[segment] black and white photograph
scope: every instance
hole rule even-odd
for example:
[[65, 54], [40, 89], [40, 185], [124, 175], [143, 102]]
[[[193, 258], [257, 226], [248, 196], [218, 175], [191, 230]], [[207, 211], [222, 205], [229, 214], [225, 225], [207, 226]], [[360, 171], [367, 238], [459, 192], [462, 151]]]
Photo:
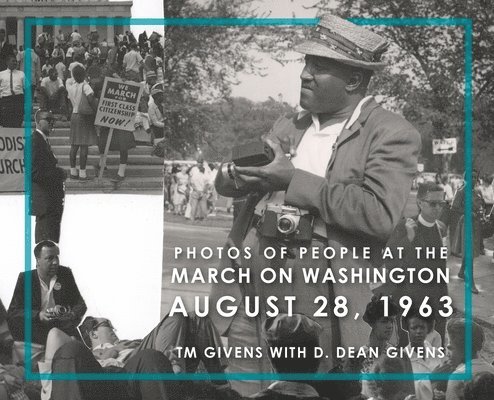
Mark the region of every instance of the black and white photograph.
[[[292, 0], [0, 1], [0, 242], [7, 255], [0, 280], [0, 399], [165, 399], [486, 400], [494, 397], [494, 183], [494, 142], [492, 138], [494, 5], [482, 0], [470, 2]], [[45, 374], [108, 374], [108, 379], [30, 379], [26, 371]], [[26, 280], [32, 284], [31, 341], [25, 338]], [[27, 17], [51, 17], [50, 24], [37, 24], [26, 41], [24, 28]], [[25, 158], [27, 109], [31, 116], [31, 160]], [[23, 182], [28, 162], [32, 176], [29, 197]], [[28, 254], [33, 271], [25, 271]], [[30, 346], [31, 366], [24, 355]], [[73, 18], [69, 24], [56, 18]]]
[[[87, 390], [76, 381], [26, 380], [25, 371], [70, 374], [88, 372], [155, 372], [165, 356], [156, 354], [143, 340], [160, 322], [163, 225], [163, 157], [155, 154], [162, 136], [163, 25], [131, 25], [132, 18], [163, 17], [162, 2], [100, 1], [48, 2], [4, 1], [0, 4], [1, 87], [0, 126], [0, 212], [2, 223], [0, 235], [4, 257], [0, 282], [1, 320], [0, 399], [4, 399], [147, 398], [161, 398], [162, 385], [152, 383], [144, 389], [125, 382], [104, 382]], [[27, 343], [25, 327], [25, 295], [28, 277], [31, 283], [32, 307], [31, 344]], [[31, 104], [31, 160], [24, 159], [26, 126], [24, 115], [29, 90]], [[61, 18], [33, 26], [29, 49], [24, 30], [29, 17]], [[24, 192], [24, 180], [28, 162], [31, 168], [30, 199]], [[117, 341], [124, 354], [120, 358], [110, 349]], [[26, 346], [31, 347], [31, 365], [25, 365]], [[154, 107], [155, 112], [150, 119], [148, 110]], [[116, 23], [106, 24], [107, 18], [115, 19]]]
[[[217, 361], [231, 377], [228, 389], [218, 389], [217, 398], [293, 399], [298, 398], [356, 399], [460, 399], [493, 397], [494, 350], [492, 320], [493, 249], [492, 182], [494, 169], [490, 114], [485, 107], [492, 103], [490, 48], [492, 40], [492, 5], [481, 2], [447, 4], [439, 2], [287, 1], [217, 2], [165, 2], [165, 18], [243, 18], [241, 23], [220, 27], [216, 23], [165, 27], [165, 139], [166, 143], [163, 288], [162, 315], [188, 317], [194, 326], [198, 317], [215, 328], [205, 342], [188, 345], [182, 339], [174, 351], [187, 370], [188, 357]], [[310, 377], [263, 380], [253, 374], [272, 373], [383, 374], [438, 374], [442, 376], [388, 381], [360, 375], [362, 379], [310, 381]], [[472, 188], [472, 236], [465, 237], [465, 187]], [[472, 66], [466, 65], [467, 31], [458, 18], [467, 18], [472, 24]], [[263, 19], [318, 18], [317, 22], [295, 27], [295, 20], [259, 22]], [[467, 355], [471, 360], [472, 379], [455, 380], [454, 375], [466, 373]], [[473, 174], [466, 177], [465, 149], [471, 150]], [[471, 322], [472, 343], [469, 357], [464, 337]], [[472, 311], [465, 312], [465, 290], [471, 298]], [[467, 90], [472, 97], [472, 116], [468, 117]], [[197, 371], [213, 373], [215, 367], [205, 364]], [[472, 143], [465, 137], [472, 117]], [[465, 253], [465, 241], [471, 243], [471, 259]], [[399, 24], [386, 23], [388, 17]]]

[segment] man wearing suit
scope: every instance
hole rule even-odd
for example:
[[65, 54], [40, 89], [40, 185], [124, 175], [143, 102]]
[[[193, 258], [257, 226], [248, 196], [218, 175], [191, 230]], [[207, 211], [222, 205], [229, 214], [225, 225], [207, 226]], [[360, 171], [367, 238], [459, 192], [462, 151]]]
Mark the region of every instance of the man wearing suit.
[[[405, 119], [383, 109], [366, 91], [373, 72], [384, 67], [381, 56], [389, 45], [384, 39], [370, 31], [334, 16], [324, 15], [308, 40], [297, 47], [298, 51], [305, 54], [305, 66], [301, 74], [301, 90], [300, 103], [305, 111], [280, 118], [275, 124], [267, 140], [274, 152], [274, 161], [263, 167], [234, 167], [230, 174], [217, 174], [216, 187], [219, 194], [232, 197], [248, 195], [244, 208], [235, 222], [229, 237], [229, 245], [251, 247], [252, 258], [239, 260], [243, 268], [250, 268], [254, 277], [252, 283], [243, 287], [243, 295], [259, 295], [263, 304], [268, 293], [282, 299], [287, 295], [295, 296], [292, 312], [312, 316], [324, 303], [314, 301], [320, 295], [329, 301], [324, 308], [328, 315], [314, 319], [324, 328], [319, 341], [329, 358], [322, 360], [320, 370], [327, 370], [335, 366], [335, 347], [363, 346], [368, 340], [369, 330], [355, 314], [363, 314], [372, 294], [368, 283], [306, 283], [300, 273], [303, 267], [325, 271], [330, 267], [336, 276], [341, 269], [356, 272], [381, 265], [381, 250], [398, 222], [408, 198], [420, 148], [420, 135]], [[290, 234], [283, 240], [266, 236], [263, 216], [267, 204], [292, 206], [307, 212], [314, 218], [311, 241], [303, 243], [303, 247], [317, 248], [321, 254], [326, 247], [333, 248], [338, 256], [331, 259], [306, 257], [277, 257], [268, 261], [258, 253], [265, 247], [289, 247], [297, 254], [300, 246]], [[221, 334], [228, 329], [229, 345], [257, 345], [261, 321], [246, 317], [241, 308], [233, 320], [213, 316]], [[265, 267], [291, 269], [294, 281], [288, 285], [264, 285], [257, 276]], [[269, 363], [259, 364], [248, 360], [230, 360], [230, 371], [246, 370], [269, 371]], [[241, 300], [239, 286], [215, 284], [213, 288], [213, 298], [230, 294]], [[337, 319], [332, 312], [337, 296], [346, 298], [348, 314]], [[277, 302], [281, 312], [287, 312], [287, 302]], [[370, 248], [370, 258], [362, 256], [364, 247]], [[274, 219], [274, 230], [281, 232], [281, 228]], [[244, 395], [255, 387], [241, 389]], [[352, 256], [353, 249], [360, 257]]]
[[7, 69], [7, 60], [8, 56], [14, 56], [14, 49], [12, 45], [8, 43], [6, 36], [6, 32], [5, 29], [1, 28], [0, 31], [0, 71]]
[[53, 328], [58, 328], [70, 336], [78, 336], [77, 328], [87, 308], [85, 303], [79, 291], [72, 272], [69, 268], [59, 265], [59, 249], [56, 243], [45, 239], [35, 246], [34, 253], [36, 260], [36, 270], [20, 273], [8, 311], [8, 324], [15, 341], [25, 341], [24, 320], [25, 307], [24, 295], [27, 276], [31, 277], [32, 309], [31, 319], [32, 323], [32, 342], [45, 345], [48, 333]]
[[60, 238], [60, 227], [62, 218], [64, 203], [64, 182], [66, 178], [66, 172], [61, 168], [57, 166], [57, 160], [51, 149], [49, 142], [49, 135], [52, 129], [53, 119], [51, 112], [45, 111], [39, 111], [36, 115], [36, 130], [33, 134], [32, 139], [32, 184], [31, 215], [36, 215], [35, 240], [37, 243], [44, 239], [48, 239], [58, 243]]
[[[446, 258], [441, 257], [441, 249], [444, 245], [447, 234], [447, 228], [439, 219], [442, 209], [446, 204], [444, 191], [442, 187], [432, 182], [427, 182], [419, 185], [417, 193], [417, 206], [419, 210], [418, 217], [401, 219], [386, 245], [395, 252], [397, 248], [403, 248], [401, 257], [395, 256], [394, 259], [386, 262], [389, 268], [406, 268], [413, 267], [417, 268], [413, 283], [406, 281], [396, 286], [391, 294], [398, 299], [403, 296], [409, 296], [414, 306], [419, 307], [427, 296], [429, 297], [428, 304], [432, 307], [435, 317], [435, 330], [441, 335], [442, 343], [445, 343], [446, 318], [440, 315], [438, 311], [447, 312], [445, 299], [441, 300], [444, 296], [448, 295], [447, 283], [443, 282], [438, 283], [435, 278], [431, 283], [425, 284], [417, 279], [418, 272], [423, 269], [430, 270], [434, 277], [437, 277], [438, 271], [445, 273], [447, 269]], [[400, 345], [404, 346], [408, 345], [408, 338], [403, 331], [400, 331]], [[426, 248], [430, 251], [434, 250], [434, 255], [425, 255]], [[418, 257], [417, 249], [423, 249]]]

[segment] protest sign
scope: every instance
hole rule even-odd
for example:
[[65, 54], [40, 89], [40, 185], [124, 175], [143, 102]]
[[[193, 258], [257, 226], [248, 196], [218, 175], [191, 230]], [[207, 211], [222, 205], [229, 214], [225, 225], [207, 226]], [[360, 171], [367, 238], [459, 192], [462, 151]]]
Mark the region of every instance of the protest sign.
[[110, 128], [105, 147], [104, 154], [99, 164], [100, 170], [99, 177], [101, 180], [106, 164], [106, 160], [113, 134], [114, 129], [130, 131], [134, 131], [135, 127], [135, 119], [138, 109], [139, 102], [143, 91], [143, 85], [137, 82], [129, 81], [124, 82], [120, 79], [110, 78], [106, 77], [104, 83], [101, 96], [99, 102], [95, 121], [95, 125], [103, 126]]
[[111, 128], [132, 131], [134, 130], [134, 122], [143, 88], [140, 83], [129, 81], [124, 82], [120, 79], [110, 78], [106, 77], [99, 102], [95, 121], [95, 125], [103, 126]]

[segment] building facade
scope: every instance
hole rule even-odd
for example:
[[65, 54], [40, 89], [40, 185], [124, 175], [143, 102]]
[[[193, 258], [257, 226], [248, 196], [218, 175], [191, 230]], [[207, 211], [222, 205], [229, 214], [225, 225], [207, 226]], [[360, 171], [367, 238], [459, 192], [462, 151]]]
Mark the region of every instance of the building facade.
[[24, 19], [28, 17], [77, 18], [90, 18], [90, 25], [81, 25], [75, 20], [69, 25], [36, 25], [31, 33], [32, 44], [36, 44], [36, 38], [44, 31], [56, 37], [60, 29], [67, 35], [76, 29], [82, 35], [83, 41], [87, 40], [89, 32], [98, 31], [100, 40], [107, 38], [108, 44], [113, 44], [113, 37], [130, 29], [128, 25], [104, 25], [98, 24], [98, 19], [113, 17], [117, 18], [121, 17], [130, 18], [131, 14], [132, 1], [84, 0], [0, 0], [0, 28], [5, 29], [9, 43], [18, 47], [24, 45]]

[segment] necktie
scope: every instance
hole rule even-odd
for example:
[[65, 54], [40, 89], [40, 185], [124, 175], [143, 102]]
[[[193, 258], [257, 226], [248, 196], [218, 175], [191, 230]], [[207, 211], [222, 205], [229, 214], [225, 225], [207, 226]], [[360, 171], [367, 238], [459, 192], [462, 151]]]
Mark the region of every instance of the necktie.
[[14, 95], [15, 95], [15, 93], [13, 87], [13, 70], [10, 70], [10, 86], [11, 94]]

